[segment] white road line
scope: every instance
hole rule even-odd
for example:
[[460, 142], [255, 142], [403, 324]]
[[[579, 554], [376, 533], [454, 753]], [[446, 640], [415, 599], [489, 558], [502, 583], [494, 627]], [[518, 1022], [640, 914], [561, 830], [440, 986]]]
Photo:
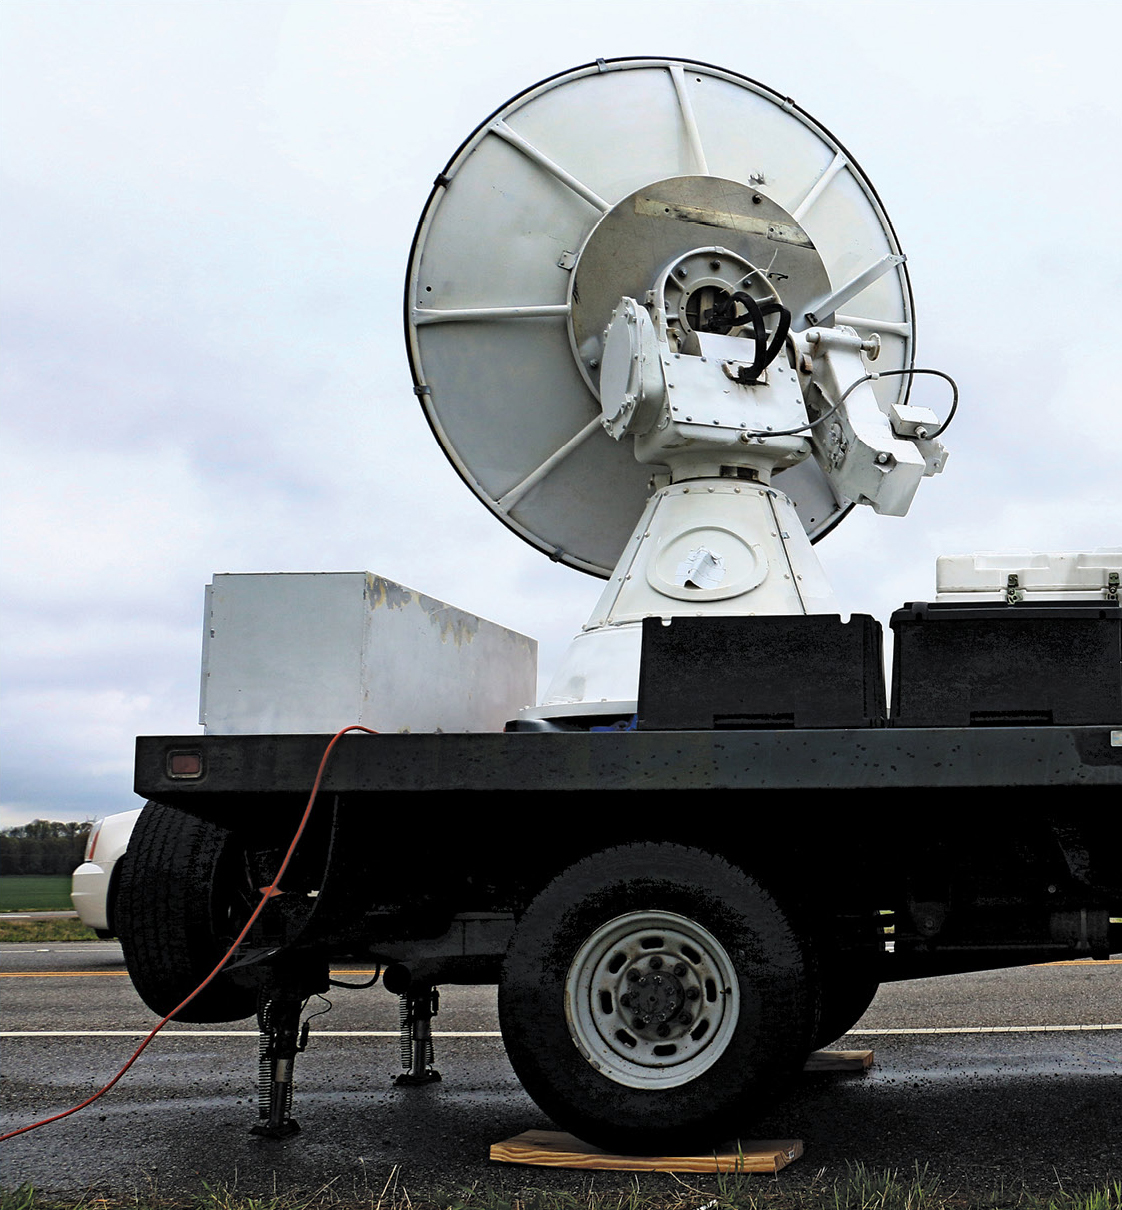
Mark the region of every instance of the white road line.
[[964, 1034], [1019, 1033], [1044, 1032], [1078, 1032], [1113, 1031], [1122, 1030], [1122, 1022], [1112, 1024], [1072, 1025], [990, 1026], [892, 1028], [880, 1029], [853, 1029], [848, 1032], [854, 1035], [913, 1035], [936, 1034], [941, 1035]]
[[[141, 1030], [46, 1030], [30, 1031], [0, 1031], [1, 1038], [67, 1037], [145, 1037], [151, 1031]], [[196, 1030], [175, 1029], [161, 1031], [160, 1038], [185, 1037], [258, 1037], [258, 1030]], [[313, 1031], [315, 1037], [341, 1037], [400, 1038], [400, 1031], [354, 1031], [321, 1029]], [[435, 1031], [431, 1032], [434, 1038], [468, 1038], [472, 1037], [495, 1038], [502, 1037], [499, 1031]]]
[[[1099, 1032], [1122, 1031], [1122, 1022], [1112, 1024], [934, 1027], [867, 1029], [853, 1029], [846, 1036], [935, 1035], [1058, 1032]], [[1, 1038], [94, 1037], [146, 1037], [149, 1030], [30, 1030], [26, 1031], [0, 1031]], [[175, 1029], [162, 1031], [159, 1037], [258, 1037], [257, 1030], [195, 1030]], [[400, 1038], [400, 1031], [314, 1030], [314, 1037]], [[433, 1038], [501, 1038], [500, 1031], [434, 1031]]]

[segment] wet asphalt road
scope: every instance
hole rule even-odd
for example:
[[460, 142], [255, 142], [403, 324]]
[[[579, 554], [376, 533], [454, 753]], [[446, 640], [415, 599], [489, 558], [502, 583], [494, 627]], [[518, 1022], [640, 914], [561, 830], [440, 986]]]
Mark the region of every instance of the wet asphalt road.
[[[327, 1031], [397, 1031], [397, 999], [379, 989], [333, 992], [334, 1010], [313, 1022], [312, 1048], [297, 1063], [297, 1137], [277, 1143], [248, 1135], [255, 1118], [256, 1037], [218, 1033], [251, 1026], [169, 1026], [115, 1090], [83, 1112], [3, 1144], [3, 1186], [29, 1181], [44, 1192], [126, 1198], [138, 1193], [180, 1196], [225, 1183], [247, 1194], [280, 1190], [312, 1192], [329, 1182], [338, 1195], [376, 1196], [388, 1182], [415, 1195], [486, 1181], [510, 1191], [528, 1188], [624, 1188], [625, 1174], [592, 1174], [491, 1164], [489, 1144], [549, 1123], [522, 1091], [495, 1036], [494, 988], [447, 988], [435, 1029], [468, 1036], [437, 1038], [437, 1063], [444, 1082], [420, 1089], [395, 1089], [390, 1082], [398, 1068], [397, 1037], [331, 1036]], [[804, 1075], [792, 1093], [754, 1124], [757, 1138], [803, 1138], [806, 1155], [777, 1176], [747, 1178], [796, 1185], [832, 1180], [854, 1162], [911, 1173], [917, 1165], [958, 1190], [1086, 1188], [1122, 1176], [1122, 959], [1110, 963], [1054, 965], [885, 986], [856, 1030], [837, 1046], [874, 1048], [877, 1063], [866, 1075]], [[44, 1031], [142, 1031], [155, 1022], [130, 987], [116, 944], [92, 943], [48, 947], [0, 946], [3, 1021], [3, 1066], [1, 1125], [4, 1132], [77, 1103], [113, 1074], [140, 1039], [126, 1036], [52, 1036]], [[651, 1191], [676, 1184], [672, 1176], [642, 1179]], [[1077, 1030], [1016, 1029], [1045, 1025], [1097, 1027]], [[896, 1030], [986, 1030], [1003, 1032], [882, 1032]], [[698, 1188], [713, 1188], [713, 1178], [687, 1178]]]

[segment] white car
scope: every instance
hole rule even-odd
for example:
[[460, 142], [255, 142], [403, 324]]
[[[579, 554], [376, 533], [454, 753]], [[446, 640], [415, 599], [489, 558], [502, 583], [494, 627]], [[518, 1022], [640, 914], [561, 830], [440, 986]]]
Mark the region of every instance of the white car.
[[73, 872], [71, 898], [82, 922], [103, 938], [115, 936], [114, 903], [121, 859], [126, 851], [132, 831], [141, 812], [140, 808], [109, 815], [94, 823], [91, 829], [82, 864]]

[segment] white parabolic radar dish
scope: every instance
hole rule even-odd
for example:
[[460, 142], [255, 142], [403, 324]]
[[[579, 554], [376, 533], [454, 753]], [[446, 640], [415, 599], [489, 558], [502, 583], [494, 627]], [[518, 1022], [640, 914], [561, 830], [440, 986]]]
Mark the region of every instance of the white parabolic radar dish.
[[[622, 296], [643, 300], [663, 269], [699, 247], [716, 246], [762, 269], [792, 315], [792, 329], [842, 324], [880, 337], [877, 371], [912, 367], [914, 327], [910, 285], [893, 228], [870, 181], [836, 138], [789, 99], [746, 77], [702, 63], [642, 58], [599, 61], [545, 80], [513, 98], [478, 126], [438, 176], [420, 221], [410, 258], [405, 297], [406, 332], [415, 387], [439, 442], [466, 483], [506, 525], [552, 558], [598, 576], [609, 577], [650, 494], [652, 467], [637, 462], [631, 443], [613, 440], [600, 421], [599, 369], [604, 332]], [[812, 539], [823, 536], [849, 510], [812, 458], [776, 475]], [[898, 375], [873, 384], [882, 409], [906, 399], [910, 375]]]

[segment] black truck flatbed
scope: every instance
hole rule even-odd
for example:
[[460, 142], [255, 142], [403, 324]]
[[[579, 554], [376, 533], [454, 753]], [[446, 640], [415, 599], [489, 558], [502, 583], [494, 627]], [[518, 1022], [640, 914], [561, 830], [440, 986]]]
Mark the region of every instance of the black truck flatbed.
[[[536, 793], [608, 791], [755, 790], [1049, 789], [1122, 789], [1122, 730], [1103, 726], [1051, 727], [1011, 727], [819, 729], [747, 731], [478, 734], [354, 734], [342, 737], [325, 771], [321, 791], [346, 795], [438, 791], [514, 791]], [[134, 789], [140, 796], [190, 808], [206, 797], [235, 795], [249, 802], [259, 795], [307, 795], [330, 735], [139, 736]], [[198, 753], [198, 775], [172, 775], [171, 757]]]
[[[259, 1009], [269, 1073], [262, 1099], [272, 1133], [288, 1131], [288, 1078], [305, 999], [328, 988], [330, 962], [346, 957], [375, 966], [385, 987], [402, 996], [405, 1082], [433, 1080], [429, 1025], [440, 984], [497, 982], [504, 1044], [523, 1083], [552, 1119], [611, 1145], [680, 1136], [682, 1108], [712, 1087], [724, 1108], [704, 1115], [713, 1132], [858, 1020], [881, 982], [1067, 958], [1105, 958], [1122, 944], [1122, 626], [1117, 603], [972, 608], [914, 604], [897, 613], [891, 701], [886, 701], [880, 626], [870, 617], [646, 620], [637, 709], [583, 720], [523, 718], [501, 733], [347, 733], [335, 742], [290, 865], [279, 872], [332, 738], [330, 734], [219, 734], [139, 737], [134, 790], [146, 800], [121, 881], [122, 938], [133, 978], [149, 1006], [165, 1013], [209, 972], [267, 890], [258, 919], [224, 971], [179, 1019], [232, 1020]], [[715, 1080], [677, 1077], [720, 1051]], [[652, 1135], [650, 1109], [657, 1099], [664, 1126]], [[621, 1088], [634, 1101], [616, 1112]], [[588, 1107], [603, 1103], [607, 1126]]]

